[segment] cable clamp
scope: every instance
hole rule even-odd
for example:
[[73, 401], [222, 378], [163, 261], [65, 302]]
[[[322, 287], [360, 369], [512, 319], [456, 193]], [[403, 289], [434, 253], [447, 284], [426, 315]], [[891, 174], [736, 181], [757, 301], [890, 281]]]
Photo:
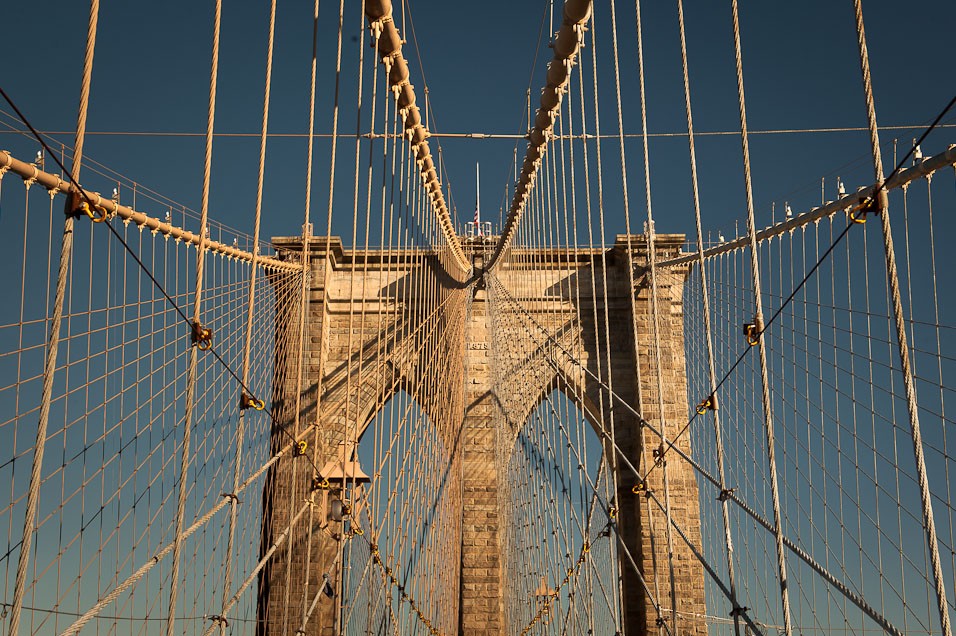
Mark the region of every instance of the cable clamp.
[[753, 346], [757, 345], [762, 331], [762, 323], [755, 317], [754, 322], [746, 323], [743, 326], [742, 330], [747, 340], [748, 345]]
[[733, 617], [741, 616], [749, 610], [749, 608], [744, 606], [735, 606], [731, 611], [729, 615]]
[[192, 322], [191, 337], [192, 344], [198, 347], [202, 351], [208, 351], [212, 346], [213, 331], [211, 328], [203, 327], [201, 323], [197, 321]]
[[662, 442], [659, 447], [653, 449], [653, 457], [655, 462], [655, 466], [661, 466], [666, 463], [664, 459], [665, 453], [665, 448]]
[[265, 407], [264, 400], [258, 399], [246, 394], [244, 391], [240, 395], [240, 402], [239, 406], [240, 410], [245, 410], [249, 408], [253, 408], [258, 411], [263, 411]]
[[632, 488], [631, 490], [633, 494], [639, 494], [643, 492], [647, 491], [647, 484], [645, 480], [639, 480]]
[[655, 624], [657, 627], [661, 627], [665, 626], [665, 620], [663, 617], [659, 616], [655, 619]]
[[616, 519], [617, 514], [618, 512], [618, 508], [614, 505], [613, 505], [609, 507], [608, 511], [608, 515], [609, 519], [613, 520]]
[[73, 189], [70, 193], [65, 210], [66, 215], [75, 218], [86, 216], [95, 223], [101, 223], [107, 220], [109, 213], [105, 207], [97, 205], [91, 205], [87, 198], [78, 189]]
[[866, 223], [866, 214], [878, 214], [887, 207], [888, 203], [885, 189], [881, 188], [874, 195], [861, 199], [855, 207], [851, 208], [848, 212], [849, 217], [852, 222], [858, 224]]
[[229, 623], [226, 617], [222, 615], [210, 615], [205, 618], [217, 624], [221, 624], [225, 626], [225, 627], [229, 627]]
[[716, 411], [718, 407], [717, 397], [715, 393], [707, 397], [702, 401], [698, 405], [696, 409], [697, 414], [702, 415], [708, 410], [712, 410]]
[[308, 442], [304, 440], [300, 440], [294, 443], [293, 450], [293, 456], [296, 457], [305, 456], [308, 446]]
[[723, 502], [727, 501], [732, 496], [736, 489], [734, 488], [722, 488], [717, 498], [718, 501]]
[[329, 490], [331, 486], [327, 479], [321, 478], [320, 476], [316, 476], [312, 478], [311, 489], [312, 491], [321, 490]]
[[236, 493], [227, 492], [223, 492], [220, 496], [224, 498], [234, 499], [233, 500], [237, 503], [235, 504], [239, 504], [242, 502], [239, 498]]

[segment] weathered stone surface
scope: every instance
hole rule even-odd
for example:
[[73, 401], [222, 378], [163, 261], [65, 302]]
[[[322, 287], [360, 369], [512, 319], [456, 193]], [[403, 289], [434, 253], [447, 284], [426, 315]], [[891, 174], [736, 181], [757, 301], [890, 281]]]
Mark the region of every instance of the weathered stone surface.
[[[635, 466], [660, 442], [627, 409], [614, 407], [594, 378], [600, 376], [618, 395], [671, 438], [686, 421], [687, 401], [685, 380], [682, 300], [683, 272], [670, 272], [659, 281], [659, 322], [653, 325], [643, 237], [633, 237], [633, 264], [623, 238], [602, 256], [598, 250], [543, 251], [535, 256], [534, 267], [499, 274], [509, 290], [595, 377], [566, 362], [561, 374], [543, 367], [542, 358], [531, 353], [515, 380], [522, 392], [507, 396], [493, 395], [496, 358], [492, 338], [517, 340], [525, 336], [520, 329], [494, 323], [487, 290], [455, 289], [434, 258], [369, 253], [362, 261], [333, 238], [327, 254], [325, 237], [314, 237], [305, 352], [276, 359], [275, 401], [278, 419], [291, 431], [319, 423], [310, 448], [319, 464], [331, 456], [345, 429], [360, 433], [395, 390], [394, 377], [415, 377], [413, 348], [421, 343], [396, 341], [392, 336], [435, 310], [435, 298], [415, 298], [413, 292], [424, 277], [451, 300], [444, 308], [442, 328], [452, 333], [446, 354], [454, 363], [461, 385], [436, 390], [449, 382], [445, 377], [419, 377], [444, 397], [420, 404], [454, 453], [461, 496], [461, 520], [459, 549], [458, 634], [498, 636], [517, 628], [505, 625], [503, 527], [508, 521], [495, 459], [500, 447], [494, 422], [504, 409], [520, 425], [549, 389], [571, 382], [586, 396], [589, 417], [597, 427], [613, 428], [617, 445]], [[648, 584], [660, 583], [662, 607], [671, 607], [670, 563], [674, 564], [673, 588], [680, 614], [704, 614], [703, 569], [676, 532], [669, 543], [665, 515], [651, 499], [631, 491], [638, 481], [628, 470], [619, 471], [618, 519], [625, 544]], [[326, 573], [336, 582], [334, 563], [339, 544], [325, 533], [314, 532], [309, 546], [308, 520], [300, 523], [260, 577], [259, 633], [294, 635], [305, 599], [311, 600]], [[307, 465], [283, 458], [269, 475], [264, 493], [263, 546], [279, 534], [308, 496], [311, 473]], [[695, 545], [700, 545], [697, 482], [690, 466], [672, 456], [649, 477], [647, 487], [664, 505], [664, 479], [668, 480], [670, 515]], [[656, 614], [627, 558], [622, 556], [625, 631], [629, 636], [656, 632]], [[307, 634], [334, 634], [335, 602], [323, 597], [307, 628]], [[299, 307], [280, 307], [278, 338], [287, 338]], [[658, 235], [659, 258], [678, 252], [682, 236]], [[300, 355], [304, 356], [304, 390], [296, 400], [296, 375]], [[276, 245], [291, 252], [301, 249], [301, 239], [275, 239]], [[706, 634], [702, 623], [681, 624], [681, 633]], [[685, 453], [692, 453], [687, 435], [675, 442]], [[289, 441], [279, 430], [273, 434], [276, 449]], [[655, 330], [659, 331], [659, 356], [653, 345]]]

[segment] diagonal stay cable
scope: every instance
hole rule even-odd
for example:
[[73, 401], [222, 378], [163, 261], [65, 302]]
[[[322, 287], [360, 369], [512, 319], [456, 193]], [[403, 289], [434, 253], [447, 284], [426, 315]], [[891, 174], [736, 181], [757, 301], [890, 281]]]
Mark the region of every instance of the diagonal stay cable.
[[[861, 216], [852, 219], [827, 249], [766, 322], [765, 326], [759, 327], [752, 337], [757, 338], [764, 334], [793, 300], [799, 292], [808, 282], [855, 225], [858, 225], [868, 211], [868, 206], [873, 202], [885, 191], [886, 183], [896, 176], [918, 147], [934, 129], [956, 103], [955, 95], [914, 143], [889, 176], [878, 184], [872, 195], [860, 203], [859, 207], [849, 214], [859, 211]], [[715, 394], [746, 358], [753, 347], [748, 346], [715, 385], [713, 393]], [[675, 442], [687, 431], [700, 414], [695, 412], [674, 438], [668, 441], [664, 453], [675, 447]], [[648, 476], [658, 464], [654, 464], [648, 471]]]
[[[153, 274], [139, 256], [112, 225], [109, 220], [105, 218], [104, 223], [111, 233], [119, 242], [170, 305], [189, 327], [193, 328], [193, 323], [166, 290], [161, 283]], [[48, 145], [41, 135], [3, 89], [0, 86], [0, 94], [30, 131], [46, 152], [66, 174], [72, 174], [64, 165], [56, 154]], [[208, 351], [224, 368], [229, 375], [234, 378], [241, 388], [254, 398], [255, 392], [247, 385], [211, 345]], [[263, 409], [277, 429], [287, 436], [294, 442], [298, 442], [295, 436], [279, 423], [271, 409]], [[78, 192], [92, 209], [95, 205], [86, 191], [79, 182], [71, 182], [73, 192]], [[319, 468], [309, 455], [304, 455], [317, 473]], [[200, 238], [205, 241], [205, 236]]]
[[[902, 632], [835, 576], [790, 538], [784, 536], [783, 541], [785, 546], [819, 575], [829, 584], [833, 586], [851, 602], [876, 621], [887, 633], [902, 636]], [[490, 271], [488, 280], [497, 285], [506, 300], [518, 311], [524, 314], [527, 320], [544, 334], [544, 339], [549, 342], [567, 356], [570, 362], [578, 366], [625, 409], [638, 418], [640, 425], [645, 426], [660, 438], [660, 431], [651, 423], [644, 419], [634, 407], [612, 390], [570, 353], [533, 318], [510, 294], [500, 281]], [[721, 491], [721, 495], [736, 505], [748, 516], [769, 532], [774, 532], [775, 527], [773, 523], [765, 518], [732, 490], [727, 490], [721, 480], [707, 470], [681, 449], [673, 446], [674, 438], [669, 448], [674, 448], [677, 455], [691, 466], [695, 472]], [[629, 461], [621, 448], [615, 444], [612, 449], [620, 455], [624, 465], [640, 480], [641, 475], [637, 468]], [[606, 439], [610, 439], [608, 433], [603, 429], [597, 433]], [[557, 370], [553, 362], [549, 363]], [[650, 474], [650, 469], [643, 477]]]

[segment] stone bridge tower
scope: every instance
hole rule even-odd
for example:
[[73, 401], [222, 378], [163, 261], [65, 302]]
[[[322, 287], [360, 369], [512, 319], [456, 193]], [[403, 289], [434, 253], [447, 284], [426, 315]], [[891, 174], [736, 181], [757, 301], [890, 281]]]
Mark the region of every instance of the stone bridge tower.
[[[391, 315], [396, 324], [432, 314], [416, 303], [435, 303], [435, 299], [402, 298], [395, 288], [404, 280], [427, 278], [440, 292], [448, 356], [464, 386], [444, 387], [443, 399], [421, 406], [442, 433], [454, 437], [450, 473], [461, 485], [460, 537], [459, 634], [498, 636], [523, 627], [505, 625], [503, 593], [507, 566], [502, 555], [503, 524], [507, 522], [507, 485], [499, 482], [496, 455], [503, 429], [515, 435], [546, 392], [553, 388], [572, 389], [584, 397], [586, 416], [598, 432], [613, 422], [618, 448], [636, 467], [657, 441], [626, 408], [613, 407], [596, 379], [599, 365], [604, 365], [603, 382], [612, 384], [616, 395], [638, 409], [655, 427], [661, 426], [660, 403], [664, 405], [663, 419], [672, 436], [687, 419], [682, 299], [685, 271], [670, 271], [658, 279], [663, 396], [659, 399], [643, 236], [620, 237], [611, 249], [543, 250], [534, 254], [535, 271], [497, 268], [494, 281], [480, 272], [487, 245], [466, 247], [478, 273], [470, 281], [457, 281], [446, 275], [437, 255], [424, 258], [394, 251], [344, 250], [339, 238], [310, 238], [311, 281], [309, 285], [305, 390], [295, 400], [296, 352], [276, 361], [275, 402], [279, 421], [291, 421], [298, 401], [301, 425], [320, 422], [312, 451], [320, 467], [333, 456], [346, 422], [363, 431], [390, 396], [382, 394], [380, 373], [414, 377], [414, 368], [400, 368], [407, 356], [393, 350], [386, 365], [373, 337], [380, 324], [357, 325], [360, 316]], [[619, 470], [617, 510], [622, 543], [620, 570], [623, 576], [625, 633], [632, 636], [654, 633], [656, 616], [633, 565], [639, 567], [650, 588], [654, 567], [662, 572], [660, 604], [670, 607], [668, 563], [672, 561], [679, 614], [705, 614], [703, 569], [685, 543], [675, 535], [669, 559], [664, 516], [649, 503], [631, 471]], [[297, 534], [290, 550], [280, 550], [261, 574], [259, 586], [259, 632], [265, 634], [295, 634], [301, 606], [325, 583], [320, 575], [336, 562], [340, 536], [332, 526], [332, 533]], [[560, 333], [554, 339], [579, 342], [579, 365], [547, 351], [529, 351], [518, 372], [521, 392], [495, 395], [495, 367], [522, 336], [498, 309], [505, 296], [517, 302], [541, 324], [561, 324], [574, 312], [579, 316], [577, 333]], [[307, 466], [283, 457], [270, 475], [264, 492], [263, 545], [287, 526], [297, 503], [309, 496], [311, 475]], [[667, 465], [672, 518], [694, 544], [701, 545], [697, 482], [687, 463], [672, 457]], [[305, 633], [335, 635], [336, 602], [322, 596]], [[656, 235], [658, 259], [679, 253], [682, 235]], [[299, 258], [302, 238], [277, 238], [272, 241], [287, 258]], [[663, 494], [663, 470], [657, 469], [645, 484], [652, 493]], [[705, 624], [681, 623], [683, 633], [706, 634]], [[605, 303], [613, 348], [604, 342]], [[449, 383], [443, 377], [418, 378], [434, 387]], [[354, 335], [357, 326], [373, 339], [348, 338], [349, 324]], [[280, 315], [279, 327], [296, 325], [296, 317]], [[676, 442], [684, 452], [691, 453], [687, 435]], [[273, 445], [280, 448], [289, 438], [276, 432]], [[309, 562], [308, 586], [300, 585]], [[321, 395], [321, 413], [316, 413], [316, 395]]]

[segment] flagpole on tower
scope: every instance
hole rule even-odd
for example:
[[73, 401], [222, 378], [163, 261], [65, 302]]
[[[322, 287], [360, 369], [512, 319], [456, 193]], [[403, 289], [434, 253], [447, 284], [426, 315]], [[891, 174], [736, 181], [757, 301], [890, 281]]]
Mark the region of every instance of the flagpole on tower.
[[483, 235], [480, 223], [480, 164], [476, 162], [476, 202], [475, 219], [474, 219], [476, 230], [476, 235], [480, 237]]

